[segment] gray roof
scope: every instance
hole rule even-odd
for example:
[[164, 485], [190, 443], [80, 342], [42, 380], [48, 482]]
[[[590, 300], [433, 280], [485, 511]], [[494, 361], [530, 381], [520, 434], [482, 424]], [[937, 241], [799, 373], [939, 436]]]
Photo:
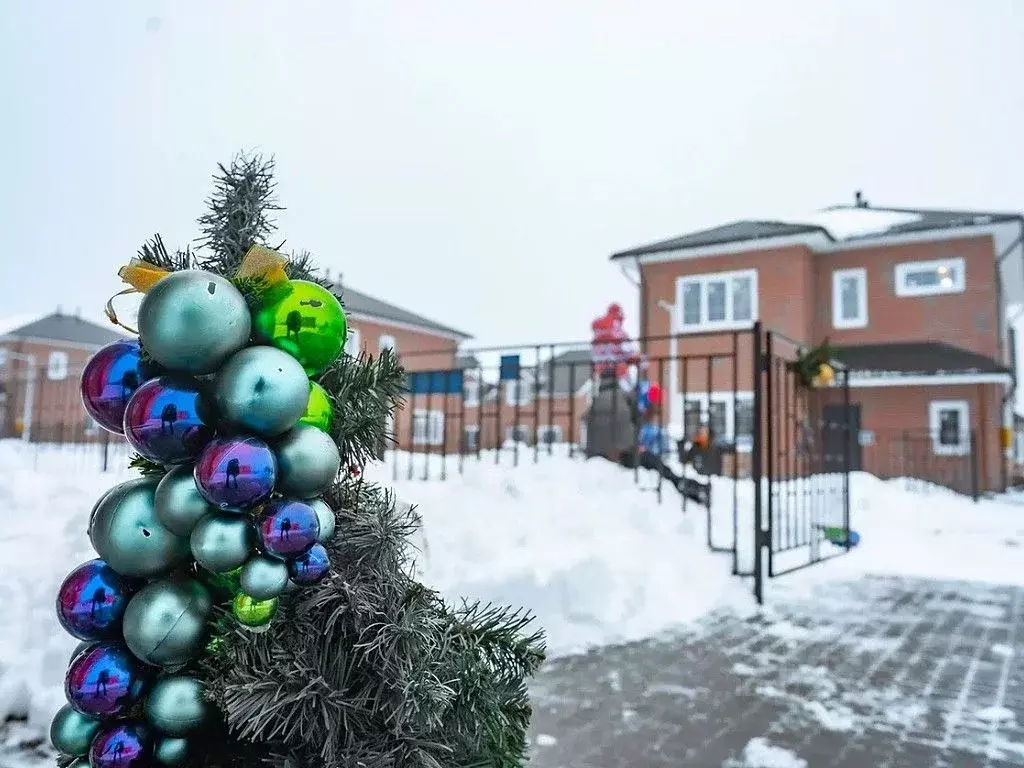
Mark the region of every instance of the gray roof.
[[822, 232], [828, 235], [823, 228], [817, 226], [768, 221], [739, 220], [735, 222], [687, 234], [620, 252], [613, 254], [613, 260], [669, 251], [682, 250], [738, 242], [795, 235], [813, 232]]
[[1009, 373], [1009, 369], [991, 358], [945, 342], [926, 341], [922, 342], [897, 342], [841, 346], [834, 349], [834, 356], [854, 373], [897, 373], [905, 375], [971, 374], [978, 373]]
[[538, 379], [537, 391], [540, 395], [551, 394], [563, 396], [577, 392], [591, 377], [593, 373], [591, 349], [582, 349], [566, 351], [541, 364]]
[[57, 312], [14, 329], [3, 335], [4, 338], [28, 338], [100, 347], [120, 339], [126, 338], [126, 334], [118, 332], [114, 326], [102, 326], [77, 316], [64, 314]]
[[465, 339], [472, 338], [471, 335], [444, 325], [394, 305], [355, 290], [345, 285], [334, 285], [335, 290], [340, 293], [344, 307], [349, 311], [385, 321], [393, 321], [416, 326]]

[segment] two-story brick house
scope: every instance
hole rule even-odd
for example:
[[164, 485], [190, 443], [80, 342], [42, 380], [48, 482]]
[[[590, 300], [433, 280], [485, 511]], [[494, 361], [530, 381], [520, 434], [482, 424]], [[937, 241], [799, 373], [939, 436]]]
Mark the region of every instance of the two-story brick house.
[[739, 444], [750, 437], [752, 338], [743, 332], [756, 320], [802, 344], [815, 345], [828, 337], [840, 361], [850, 368], [851, 408], [845, 417], [858, 432], [861, 453], [854, 456], [854, 466], [872, 470], [870, 457], [896, 438], [903, 451], [912, 443], [936, 463], [968, 452], [972, 432], [983, 488], [1001, 488], [1005, 478], [1005, 429], [1012, 427], [1015, 372], [1008, 312], [1024, 298], [1024, 220], [1017, 214], [871, 208], [859, 195], [855, 205], [834, 207], [797, 221], [740, 221], [613, 254], [639, 287], [642, 337], [676, 336], [674, 340], [649, 342], [648, 355], [670, 356], [669, 345], [678, 345], [679, 355], [706, 355], [736, 349], [735, 365], [709, 366], [696, 358], [669, 375], [673, 424], [683, 425], [682, 408], [702, 413]]

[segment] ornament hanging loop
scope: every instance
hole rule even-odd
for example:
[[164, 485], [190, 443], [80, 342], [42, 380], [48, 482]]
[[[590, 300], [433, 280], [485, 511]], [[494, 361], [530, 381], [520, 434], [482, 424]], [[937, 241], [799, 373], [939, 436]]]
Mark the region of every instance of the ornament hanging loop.
[[142, 293], [138, 289], [131, 287], [121, 291], [108, 299], [104, 309], [106, 316], [112, 323], [137, 336], [139, 331], [126, 325], [119, 320], [114, 308], [114, 302], [118, 297], [135, 293]]

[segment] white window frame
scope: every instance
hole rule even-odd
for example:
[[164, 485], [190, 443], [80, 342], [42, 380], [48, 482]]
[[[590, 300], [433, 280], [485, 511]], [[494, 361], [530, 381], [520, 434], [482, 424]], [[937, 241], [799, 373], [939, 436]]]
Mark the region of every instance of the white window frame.
[[[966, 277], [965, 260], [961, 258], [948, 258], [935, 260], [906, 262], [897, 264], [894, 268], [894, 280], [895, 296], [902, 297], [931, 296], [964, 293], [966, 284]], [[909, 273], [924, 271], [939, 270], [944, 267], [953, 268], [957, 277], [951, 286], [906, 286], [906, 279]]]
[[396, 337], [390, 334], [381, 334], [378, 339], [378, 351], [382, 352], [386, 350], [392, 350], [393, 353], [398, 354]]
[[464, 379], [463, 388], [463, 407], [480, 407], [481, 382], [475, 378]]
[[[865, 328], [868, 324], [867, 272], [865, 268], [834, 269], [832, 284], [832, 324], [835, 329], [848, 329]], [[843, 318], [842, 313], [843, 308], [842, 293], [842, 285], [844, 281], [851, 278], [855, 279], [858, 287], [858, 301], [857, 314], [852, 318]]]
[[443, 411], [438, 410], [414, 409], [413, 414], [413, 445], [441, 446], [444, 442], [445, 426], [445, 415]]
[[362, 344], [361, 333], [359, 329], [350, 326], [347, 330], [347, 336], [344, 350], [346, 354], [352, 357], [358, 357], [362, 349]]
[[63, 351], [56, 350], [49, 353], [47, 365], [47, 379], [53, 381], [62, 381], [68, 378], [68, 371], [69, 357], [67, 353]]
[[[970, 454], [970, 410], [969, 401], [962, 400], [932, 400], [929, 404], [929, 431], [931, 435], [933, 454], [941, 456], [960, 456]], [[958, 411], [960, 424], [960, 444], [952, 446], [940, 444], [940, 416], [942, 411]]]
[[[710, 403], [723, 403], [725, 407], [726, 434], [715, 434], [715, 438], [722, 438], [728, 441], [735, 441], [735, 412], [733, 407], [733, 392], [712, 392], [710, 396]], [[707, 392], [698, 392], [684, 395], [683, 400], [682, 416], [684, 420], [680, 425], [680, 431], [685, 427], [685, 414], [686, 404], [691, 402], [698, 403], [700, 407], [701, 424], [708, 424], [710, 419], [709, 398]], [[753, 403], [753, 391], [738, 391], [735, 398], [737, 405], [743, 402]], [[735, 446], [738, 453], [747, 453], [751, 452], [752, 445], [744, 444]]]
[[[517, 404], [517, 393], [519, 407], [532, 403], [534, 383], [529, 377], [521, 376], [518, 380], [509, 380], [503, 382], [504, 397], [506, 405], [514, 408]], [[516, 388], [518, 382], [518, 393]]]
[[[747, 269], [732, 271], [681, 276], [676, 279], [676, 303], [675, 322], [677, 333], [698, 333], [710, 331], [723, 331], [749, 328], [758, 320], [759, 306], [758, 269]], [[750, 278], [751, 292], [751, 318], [738, 320], [733, 319], [733, 298], [732, 281], [738, 278]], [[725, 300], [726, 319], [720, 321], [708, 321], [708, 283], [725, 281], [727, 285]], [[701, 304], [700, 321], [695, 324], [684, 324], [684, 287], [697, 282], [701, 287]]]
[[549, 443], [544, 439], [549, 432], [555, 438], [549, 442], [552, 446], [563, 442], [563, 433], [561, 425], [557, 424], [542, 424], [537, 426], [536, 431], [536, 441], [538, 445], [548, 445]]

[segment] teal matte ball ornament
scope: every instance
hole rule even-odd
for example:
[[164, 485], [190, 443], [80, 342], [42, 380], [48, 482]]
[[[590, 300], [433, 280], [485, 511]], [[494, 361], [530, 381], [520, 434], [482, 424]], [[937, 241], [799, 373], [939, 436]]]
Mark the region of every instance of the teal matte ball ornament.
[[145, 718], [155, 729], [169, 736], [185, 736], [197, 730], [205, 724], [210, 716], [211, 706], [204, 698], [204, 685], [198, 678], [182, 675], [166, 677], [156, 683], [147, 697], [144, 710]]
[[56, 714], [51, 722], [49, 733], [51, 743], [57, 751], [65, 755], [78, 757], [87, 755], [92, 740], [100, 727], [101, 721], [78, 712], [69, 705], [64, 705]]
[[189, 756], [189, 743], [187, 739], [181, 738], [166, 738], [158, 741], [154, 751], [154, 758], [158, 764], [166, 766], [179, 766], [185, 764]]
[[327, 503], [322, 499], [315, 499], [307, 502], [315, 511], [319, 522], [320, 530], [317, 540], [322, 543], [326, 543], [332, 539], [334, 535], [336, 527], [336, 517], [335, 513]]
[[198, 521], [215, 509], [203, 497], [195, 484], [192, 467], [187, 465], [181, 465], [173, 468], [159, 483], [155, 492], [154, 505], [157, 518], [162, 525], [173, 534], [183, 537], [189, 536]]
[[272, 346], [255, 346], [242, 349], [230, 358], [216, 376], [213, 392], [219, 416], [235, 430], [267, 437], [280, 435], [292, 428], [304, 414], [309, 399], [310, 383], [305, 371], [294, 357]]
[[188, 578], [160, 580], [147, 585], [134, 596], [127, 607], [123, 621], [124, 640], [130, 651], [143, 662], [156, 666], [177, 667], [193, 659], [203, 649], [213, 605], [210, 593], [199, 581]]
[[92, 768], [87, 757], [83, 756], [75, 760], [67, 768]]
[[191, 552], [197, 563], [213, 573], [226, 573], [243, 565], [249, 558], [255, 547], [255, 532], [247, 516], [215, 513], [205, 517], [197, 523], [190, 537]]
[[159, 280], [144, 296], [138, 312], [138, 328], [142, 346], [151, 357], [163, 366], [173, 371], [195, 374], [210, 374], [219, 369], [225, 360], [248, 343], [251, 329], [251, 314], [244, 297], [227, 279], [206, 271], [186, 270], [173, 273]]
[[299, 361], [309, 376], [317, 376], [329, 367], [340, 355], [345, 343], [347, 332], [345, 315], [339, 300], [326, 289], [316, 283], [300, 280], [291, 280], [268, 291], [253, 318], [253, 330], [255, 335], [264, 342], [283, 350]]
[[329, 435], [313, 426], [301, 424], [281, 438], [275, 448], [278, 461], [278, 476], [277, 491], [285, 496], [310, 499], [322, 494], [333, 484], [339, 473], [341, 460], [337, 446]]
[[266, 600], [277, 597], [283, 593], [289, 581], [289, 573], [287, 565], [282, 560], [260, 556], [256, 556], [248, 561], [243, 567], [241, 572], [240, 585], [245, 594], [258, 601]]
[[163, 526], [157, 518], [154, 498], [159, 479], [150, 477], [142, 477], [120, 484], [102, 498], [93, 513], [88, 532], [89, 539], [98, 555], [120, 575], [130, 577], [153, 577], [166, 573], [185, 560], [189, 554], [188, 539], [177, 536]]

